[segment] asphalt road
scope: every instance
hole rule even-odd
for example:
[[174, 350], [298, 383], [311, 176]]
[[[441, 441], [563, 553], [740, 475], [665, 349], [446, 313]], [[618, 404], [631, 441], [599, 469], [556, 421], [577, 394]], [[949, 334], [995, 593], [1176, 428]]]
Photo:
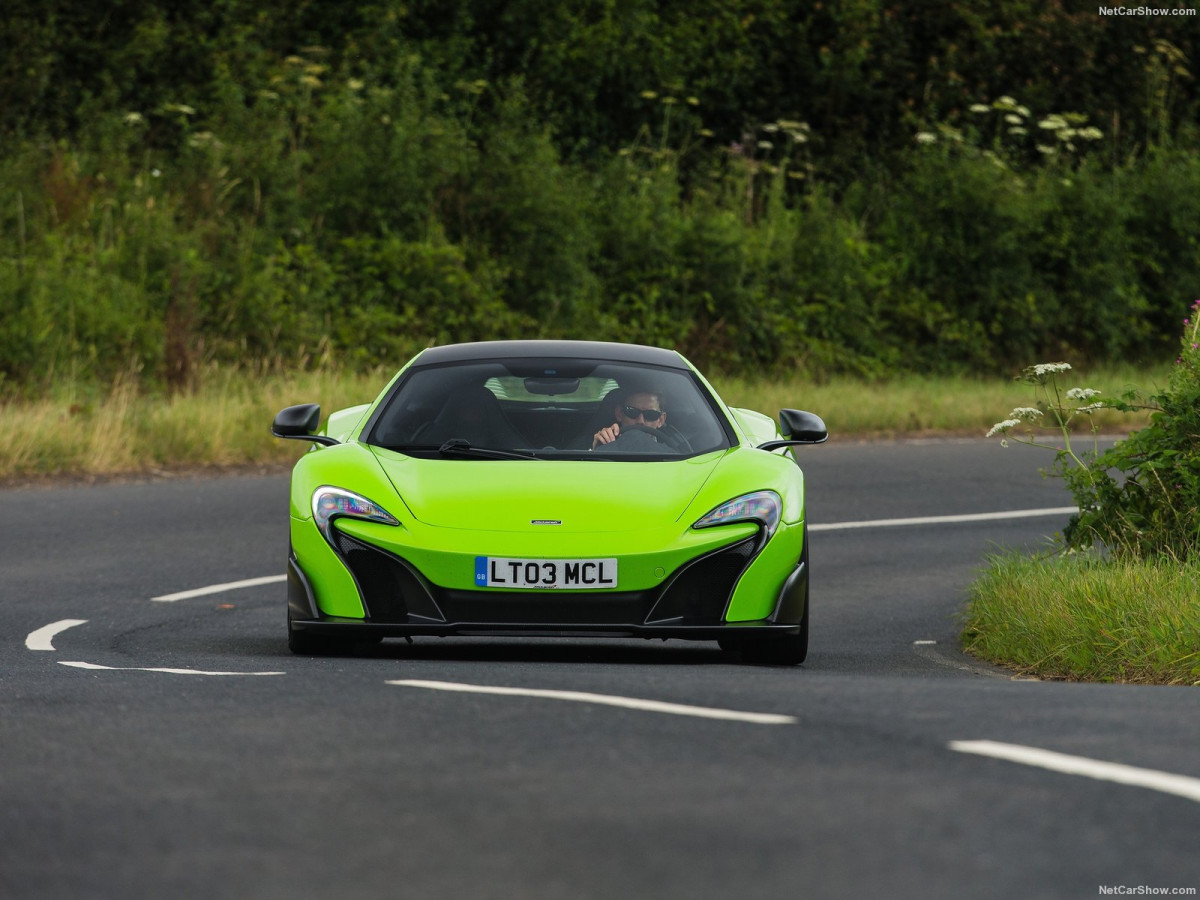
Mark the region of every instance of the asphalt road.
[[[812, 533], [812, 634], [810, 659], [795, 669], [745, 666], [710, 645], [629, 641], [425, 640], [342, 659], [292, 658], [284, 644], [284, 588], [276, 582], [169, 601], [151, 599], [220, 583], [282, 574], [286, 549], [286, 478], [252, 477], [0, 491], [7, 510], [0, 531], [0, 898], [499, 898], [1094, 897], [1105, 890], [1200, 888], [1200, 793], [1200, 694], [1194, 689], [1022, 682], [957, 653], [956, 622], [971, 575], [990, 548], [1035, 545], [1063, 524], [1060, 516], [833, 529], [839, 523], [1064, 507], [1070, 496], [1035, 471], [1048, 460], [1029, 448], [963, 441], [828, 445], [806, 449]], [[551, 697], [450, 692], [396, 681], [577, 692], [725, 711], [728, 719]], [[1127, 766], [1083, 775], [1050, 769], [1059, 756], [1016, 762], [954, 749], [958, 741], [990, 741]], [[740, 720], [738, 713], [777, 714], [783, 723]]]

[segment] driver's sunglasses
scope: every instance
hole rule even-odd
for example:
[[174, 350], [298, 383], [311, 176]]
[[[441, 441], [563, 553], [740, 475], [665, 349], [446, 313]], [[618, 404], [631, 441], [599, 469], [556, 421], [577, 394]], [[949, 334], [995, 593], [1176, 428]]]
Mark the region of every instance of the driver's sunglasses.
[[631, 420], [637, 419], [640, 415], [648, 423], [652, 423], [658, 421], [664, 414], [661, 410], [653, 409], [642, 409], [629, 405], [624, 405], [622, 409], [624, 415]]

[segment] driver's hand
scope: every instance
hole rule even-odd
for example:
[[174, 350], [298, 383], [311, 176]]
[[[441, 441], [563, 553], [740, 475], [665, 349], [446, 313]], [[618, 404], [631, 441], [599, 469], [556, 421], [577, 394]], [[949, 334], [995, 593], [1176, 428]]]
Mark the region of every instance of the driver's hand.
[[615, 423], [602, 429], [595, 433], [592, 446], [593, 451], [599, 444], [607, 444], [616, 440], [620, 433], [620, 427], [618, 423]]

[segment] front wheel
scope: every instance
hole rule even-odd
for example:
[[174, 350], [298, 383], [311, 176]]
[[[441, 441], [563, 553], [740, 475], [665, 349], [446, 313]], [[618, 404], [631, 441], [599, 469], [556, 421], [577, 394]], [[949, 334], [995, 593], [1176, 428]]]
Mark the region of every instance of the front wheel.
[[287, 637], [289, 650], [295, 655], [310, 656], [345, 655], [352, 651], [354, 644], [343, 639], [329, 637], [299, 630], [293, 628], [291, 614], [287, 620]]
[[783, 666], [793, 666], [804, 662], [807, 656], [809, 632], [809, 613], [807, 603], [800, 625], [800, 632], [796, 635], [776, 636], [754, 640], [746, 640], [740, 647], [743, 662], [755, 664]]

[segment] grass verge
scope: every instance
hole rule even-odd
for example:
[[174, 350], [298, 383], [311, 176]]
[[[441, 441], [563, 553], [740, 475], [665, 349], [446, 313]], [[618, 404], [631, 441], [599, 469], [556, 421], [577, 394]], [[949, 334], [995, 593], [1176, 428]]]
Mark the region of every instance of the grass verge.
[[[0, 432], [0, 483], [47, 477], [137, 474], [163, 470], [289, 464], [306, 448], [300, 443], [273, 439], [267, 426], [279, 408], [302, 402], [320, 402], [324, 413], [373, 399], [391, 373], [382, 370], [359, 375], [327, 371], [296, 373], [212, 368], [204, 372], [195, 390], [168, 395], [143, 392], [132, 378], [121, 378], [105, 389], [62, 383], [43, 399], [6, 402], [0, 407], [5, 423]], [[940, 434], [982, 435], [1012, 407], [1031, 403], [1029, 388], [1006, 379], [989, 380], [906, 375], [878, 383], [845, 378], [826, 381], [715, 379], [716, 386], [728, 403], [774, 414], [782, 407], [806, 408], [824, 416], [834, 440], [850, 437], [889, 437]], [[1097, 371], [1079, 381], [1115, 396], [1135, 384], [1147, 388], [1166, 374], [1129, 368]], [[1111, 430], [1134, 428], [1140, 421], [1105, 410], [1096, 421], [1101, 428]]]
[[1030, 557], [1014, 552], [993, 556], [977, 581], [972, 585], [962, 639], [966, 652], [1041, 678], [1153, 684], [1200, 684], [1200, 561], [1115, 562], [1086, 555]]

